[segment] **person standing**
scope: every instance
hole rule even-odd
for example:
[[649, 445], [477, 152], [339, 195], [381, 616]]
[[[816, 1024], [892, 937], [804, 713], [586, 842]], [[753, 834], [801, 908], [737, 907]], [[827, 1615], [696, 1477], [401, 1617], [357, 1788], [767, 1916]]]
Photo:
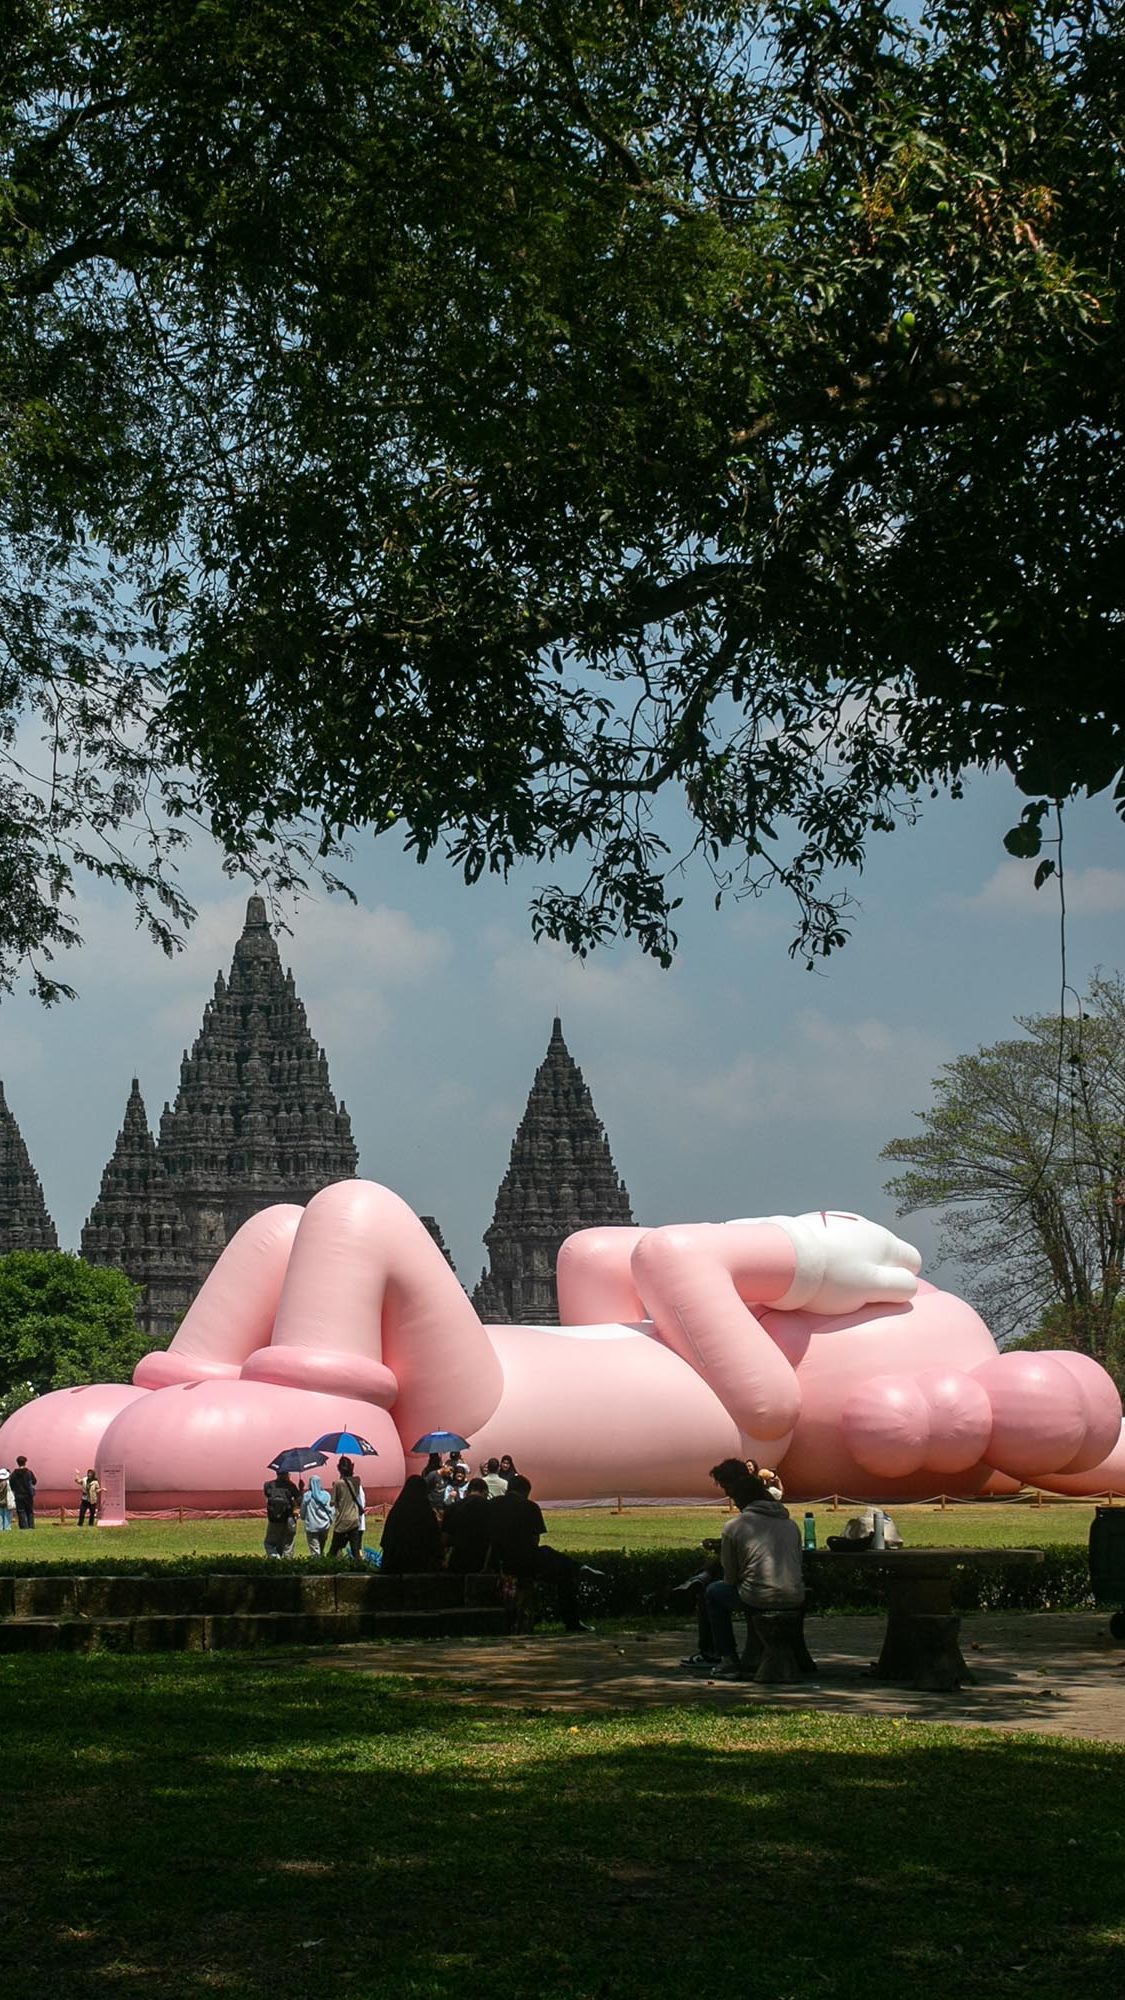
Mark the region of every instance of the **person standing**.
[[309, 1556], [313, 1558], [323, 1557], [325, 1541], [333, 1520], [331, 1498], [317, 1475], [313, 1472], [308, 1487], [300, 1500], [300, 1515], [306, 1538]]
[[500, 1472], [500, 1463], [498, 1458], [492, 1457], [484, 1465], [482, 1474], [489, 1498], [500, 1499], [508, 1490], [508, 1481]]
[[82, 1527], [85, 1523], [92, 1527], [96, 1525], [101, 1490], [95, 1469], [91, 1468], [84, 1475], [76, 1471], [75, 1480], [81, 1491], [77, 1526]]
[[296, 1524], [301, 1498], [300, 1491], [288, 1474], [279, 1472], [265, 1483], [263, 1489], [266, 1506], [266, 1528], [263, 1546], [267, 1558], [278, 1559], [288, 1556], [292, 1550], [296, 1534]]
[[331, 1502], [334, 1513], [333, 1535], [329, 1550], [329, 1558], [334, 1558], [346, 1547], [355, 1561], [360, 1560], [361, 1548], [362, 1489], [355, 1475], [354, 1464], [350, 1457], [344, 1456], [338, 1460], [338, 1477], [331, 1489]]
[[444, 1552], [441, 1528], [421, 1475], [409, 1475], [386, 1517], [381, 1536], [382, 1568], [387, 1573], [416, 1574], [442, 1569]]
[[37, 1482], [36, 1475], [28, 1466], [26, 1456], [19, 1455], [10, 1478], [15, 1504], [18, 1528], [22, 1530], [34, 1530], [34, 1498]]
[[12, 1525], [11, 1517], [14, 1507], [14, 1498], [10, 1481], [10, 1473], [6, 1467], [0, 1467], [0, 1532], [10, 1532]]
[[445, 1539], [449, 1549], [448, 1569], [455, 1574], [482, 1574], [486, 1569], [488, 1552], [491, 1542], [491, 1505], [486, 1480], [478, 1477], [470, 1480], [463, 1497], [446, 1514], [444, 1524]]

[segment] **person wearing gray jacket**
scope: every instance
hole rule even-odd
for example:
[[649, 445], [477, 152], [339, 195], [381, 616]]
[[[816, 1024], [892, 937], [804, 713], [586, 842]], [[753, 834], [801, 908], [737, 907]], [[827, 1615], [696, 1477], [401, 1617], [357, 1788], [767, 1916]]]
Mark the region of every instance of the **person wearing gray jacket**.
[[760, 1477], [747, 1472], [726, 1488], [740, 1512], [723, 1527], [720, 1544], [722, 1577], [707, 1585], [705, 1600], [713, 1641], [712, 1651], [721, 1660], [712, 1677], [719, 1679], [738, 1679], [739, 1661], [732, 1619], [736, 1612], [780, 1613], [802, 1609], [805, 1597], [800, 1530], [785, 1507], [772, 1497]]

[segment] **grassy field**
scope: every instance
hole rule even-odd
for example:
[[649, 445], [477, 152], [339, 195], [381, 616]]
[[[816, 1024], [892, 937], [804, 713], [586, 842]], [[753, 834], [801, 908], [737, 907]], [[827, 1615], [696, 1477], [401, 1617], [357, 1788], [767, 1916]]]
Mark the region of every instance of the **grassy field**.
[[1125, 1991], [1125, 1843], [1120, 1816], [1125, 1751], [1092, 1743], [790, 1713], [680, 1710], [589, 1718], [511, 1713], [453, 1704], [442, 1691], [272, 1656], [0, 1658], [6, 1846], [0, 1889], [8, 1982], [84, 2000], [180, 2000], [189, 1992], [246, 2000], [309, 1989], [345, 2000], [422, 2000], [453, 1993], [501, 1992], [507, 2000], [668, 2000], [723, 1990], [773, 2000], [941, 2000], [952, 1990], [995, 2000], [1082, 2000]]
[[[89, 1530], [58, 1526], [57, 1518], [42, 1515], [34, 1535], [14, 1531], [0, 1540], [0, 1566], [23, 1561], [112, 1560], [115, 1554], [135, 1558], [258, 1552], [262, 1546], [263, 1523], [257, 1520], [132, 1523], [124, 1529]], [[1009, 1547], [1065, 1542], [1085, 1546], [1094, 1504], [984, 1504], [939, 1508], [935, 1506], [895, 1506], [894, 1517], [907, 1544]], [[643, 1508], [618, 1513], [605, 1509], [547, 1509], [551, 1540], [560, 1548], [578, 1551], [696, 1546], [702, 1536], [717, 1535], [728, 1514], [722, 1507]], [[850, 1511], [843, 1506], [837, 1514], [826, 1508], [815, 1509], [819, 1542], [842, 1529]], [[377, 1545], [380, 1525], [372, 1519], [367, 1541]]]

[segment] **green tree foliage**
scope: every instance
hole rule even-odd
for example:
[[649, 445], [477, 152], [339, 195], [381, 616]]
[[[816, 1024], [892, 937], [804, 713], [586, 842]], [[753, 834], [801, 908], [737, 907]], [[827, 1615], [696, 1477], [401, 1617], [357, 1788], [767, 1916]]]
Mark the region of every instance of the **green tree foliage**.
[[885, 1147], [883, 1156], [909, 1169], [886, 1184], [905, 1214], [927, 1206], [942, 1213], [945, 1252], [977, 1274], [977, 1301], [997, 1336], [1023, 1346], [1068, 1346], [1092, 1356], [1123, 1378], [1125, 1319], [1125, 982], [1116, 975], [1097, 977], [1078, 1016], [1023, 1018], [1021, 1039], [998, 1043], [948, 1063], [934, 1085], [934, 1103], [918, 1119], [920, 1130]]
[[1122, 587], [1121, 14], [1085, 0], [939, 0], [919, 25], [887, 0], [350, 0], [10, 0], [0, 53], [0, 398], [0, 693], [10, 719], [0, 913], [0, 973], [30, 959], [46, 998], [61, 989], [46, 960], [74, 936], [63, 897], [83, 865], [124, 883], [167, 946], [188, 914], [170, 868], [194, 816], [269, 881], [327, 864], [351, 828], [396, 829], [421, 859], [443, 850], [470, 881], [524, 858], [562, 872], [533, 902], [534, 926], [584, 951], [621, 928], [666, 960], [679, 854], [698, 850], [722, 896], [781, 881], [796, 899], [802, 948], [826, 953], [845, 937], [847, 893], [831, 881], [933, 790], [1000, 763], [1029, 798], [1011, 850], [1033, 856], [1049, 800], [1113, 783], [1123, 764]]
[[152, 1344], [139, 1327], [134, 1313], [139, 1289], [118, 1269], [91, 1266], [75, 1255], [51, 1252], [13, 1252], [0, 1257], [0, 1395], [6, 1412], [36, 1394], [95, 1381], [129, 1382], [135, 1365]]

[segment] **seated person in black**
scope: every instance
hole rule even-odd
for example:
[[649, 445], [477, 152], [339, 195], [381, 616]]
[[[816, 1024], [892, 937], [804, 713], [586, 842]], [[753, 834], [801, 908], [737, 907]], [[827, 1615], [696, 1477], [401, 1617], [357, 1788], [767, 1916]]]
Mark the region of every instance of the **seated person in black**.
[[446, 1509], [444, 1520], [444, 1534], [449, 1553], [447, 1566], [451, 1572], [459, 1574], [482, 1574], [486, 1568], [489, 1548], [492, 1540], [490, 1501], [484, 1478], [472, 1478], [457, 1504]]
[[440, 1523], [431, 1504], [424, 1477], [415, 1473], [407, 1477], [401, 1492], [387, 1514], [381, 1538], [382, 1568], [392, 1573], [413, 1574], [440, 1569], [444, 1561], [444, 1548]]
[[489, 1503], [493, 1564], [522, 1584], [538, 1579], [546, 1582], [554, 1598], [556, 1611], [567, 1632], [588, 1630], [579, 1619], [577, 1587], [581, 1566], [562, 1552], [540, 1546], [540, 1538], [548, 1531], [540, 1508], [530, 1497], [530, 1482], [518, 1473], [510, 1480], [507, 1495]]

